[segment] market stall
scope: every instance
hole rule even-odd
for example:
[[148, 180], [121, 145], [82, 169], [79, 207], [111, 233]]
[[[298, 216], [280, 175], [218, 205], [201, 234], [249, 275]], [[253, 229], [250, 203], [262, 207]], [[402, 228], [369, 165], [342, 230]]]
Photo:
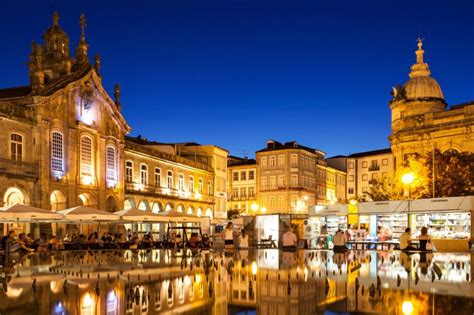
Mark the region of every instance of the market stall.
[[435, 247], [439, 251], [463, 251], [468, 250], [468, 242], [472, 237], [473, 218], [472, 213], [474, 209], [474, 196], [466, 196], [462, 197], [434, 198], [414, 200], [410, 202], [410, 225], [413, 233], [413, 237], [418, 237], [422, 227], [427, 227]]
[[348, 210], [346, 205], [336, 204], [338, 205], [328, 205], [324, 206], [320, 205], [316, 205], [309, 208], [309, 217], [306, 225], [304, 229], [305, 233], [304, 237], [309, 241], [310, 248], [328, 248], [331, 238], [339, 228], [344, 231], [347, 229], [347, 220]]

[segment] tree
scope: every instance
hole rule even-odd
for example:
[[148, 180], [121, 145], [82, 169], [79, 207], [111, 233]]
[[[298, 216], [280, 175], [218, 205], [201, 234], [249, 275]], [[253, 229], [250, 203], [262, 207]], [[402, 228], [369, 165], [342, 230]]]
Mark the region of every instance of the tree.
[[396, 181], [394, 177], [390, 176], [391, 177], [386, 177], [374, 179], [369, 182], [370, 185], [367, 194], [372, 201], [396, 200], [402, 198], [402, 190], [400, 186]]
[[472, 195], [474, 192], [474, 152], [460, 152], [453, 150], [449, 150], [442, 153], [437, 149], [433, 152], [429, 152], [426, 157], [425, 166], [427, 173], [428, 181], [426, 187], [426, 191], [423, 196], [426, 197], [433, 197], [433, 155], [434, 157], [434, 175], [435, 197], [442, 197], [461, 196]]
[[233, 220], [232, 219], [240, 217], [240, 216], [242, 212], [241, 210], [236, 209], [232, 209], [227, 211], [227, 217], [229, 220]]

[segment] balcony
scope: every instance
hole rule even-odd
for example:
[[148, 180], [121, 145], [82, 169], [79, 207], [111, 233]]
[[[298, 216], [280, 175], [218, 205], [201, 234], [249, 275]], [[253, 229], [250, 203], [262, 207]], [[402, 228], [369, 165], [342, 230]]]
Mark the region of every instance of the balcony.
[[367, 169], [370, 171], [376, 171], [380, 170], [380, 166], [378, 165], [372, 165]]
[[37, 164], [23, 162], [21, 161], [15, 161], [7, 159], [0, 159], [0, 174], [6, 174], [7, 176], [18, 177], [25, 177], [33, 179], [38, 179], [38, 168]]
[[213, 203], [214, 201], [212, 195], [204, 195], [197, 192], [191, 193], [186, 191], [182, 191], [175, 189], [171, 189], [164, 187], [157, 187], [154, 185], [146, 185], [141, 183], [131, 182], [126, 182], [125, 187], [126, 193], [132, 194], [136, 194], [156, 196], [164, 197], [173, 199], [177, 199], [193, 201], [200, 201], [208, 203]]

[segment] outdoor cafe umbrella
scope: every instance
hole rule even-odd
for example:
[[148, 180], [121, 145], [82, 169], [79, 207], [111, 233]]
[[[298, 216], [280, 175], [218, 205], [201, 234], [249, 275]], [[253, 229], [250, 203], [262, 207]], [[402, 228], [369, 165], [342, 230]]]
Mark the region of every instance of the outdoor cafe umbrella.
[[4, 221], [27, 222], [35, 220], [36, 221], [46, 221], [59, 220], [63, 218], [63, 215], [59, 213], [30, 206], [28, 205], [19, 204], [3, 208], [0, 209], [0, 221]]
[[119, 216], [115, 214], [100, 210], [83, 206], [75, 207], [59, 211], [57, 212], [64, 215], [64, 220], [72, 222], [90, 222], [111, 221], [115, 221], [119, 220]]
[[130, 208], [130, 209], [123, 210], [116, 212], [113, 214], [119, 216], [121, 220], [125, 221], [136, 222], [162, 222], [162, 218], [159, 214], [134, 208]]
[[158, 213], [157, 215], [161, 217], [159, 220], [161, 222], [169, 222], [188, 223], [202, 223], [205, 218], [199, 217], [189, 214], [187, 214], [171, 210], [170, 211], [162, 212]]

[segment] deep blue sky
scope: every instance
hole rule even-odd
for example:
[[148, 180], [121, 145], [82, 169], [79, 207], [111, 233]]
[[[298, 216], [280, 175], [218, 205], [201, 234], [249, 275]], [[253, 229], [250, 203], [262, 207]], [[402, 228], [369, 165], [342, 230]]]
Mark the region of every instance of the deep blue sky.
[[85, 12], [88, 26], [86, 32], [90, 56], [101, 53], [103, 83], [111, 95], [115, 81], [121, 84], [124, 115], [133, 129], [132, 134], [163, 142], [193, 141], [205, 144], [216, 144], [228, 149], [235, 155], [253, 155], [270, 138], [282, 141], [295, 140], [302, 144], [324, 150], [328, 156], [388, 147], [390, 128], [389, 94], [392, 86], [407, 81], [409, 68], [415, 61], [416, 39], [420, 33], [425, 39], [425, 59], [430, 65], [433, 75], [440, 84], [449, 105], [474, 100], [474, 1], [315, 1], [202, 0], [142, 1], [2, 1], [0, 13], [0, 37], [2, 41], [0, 53], [0, 89], [29, 83], [26, 64], [32, 40], [41, 40], [41, 35], [50, 24], [52, 11], [58, 10], [61, 16], [60, 23], [71, 39], [71, 52], [75, 48], [80, 34], [79, 15]]

